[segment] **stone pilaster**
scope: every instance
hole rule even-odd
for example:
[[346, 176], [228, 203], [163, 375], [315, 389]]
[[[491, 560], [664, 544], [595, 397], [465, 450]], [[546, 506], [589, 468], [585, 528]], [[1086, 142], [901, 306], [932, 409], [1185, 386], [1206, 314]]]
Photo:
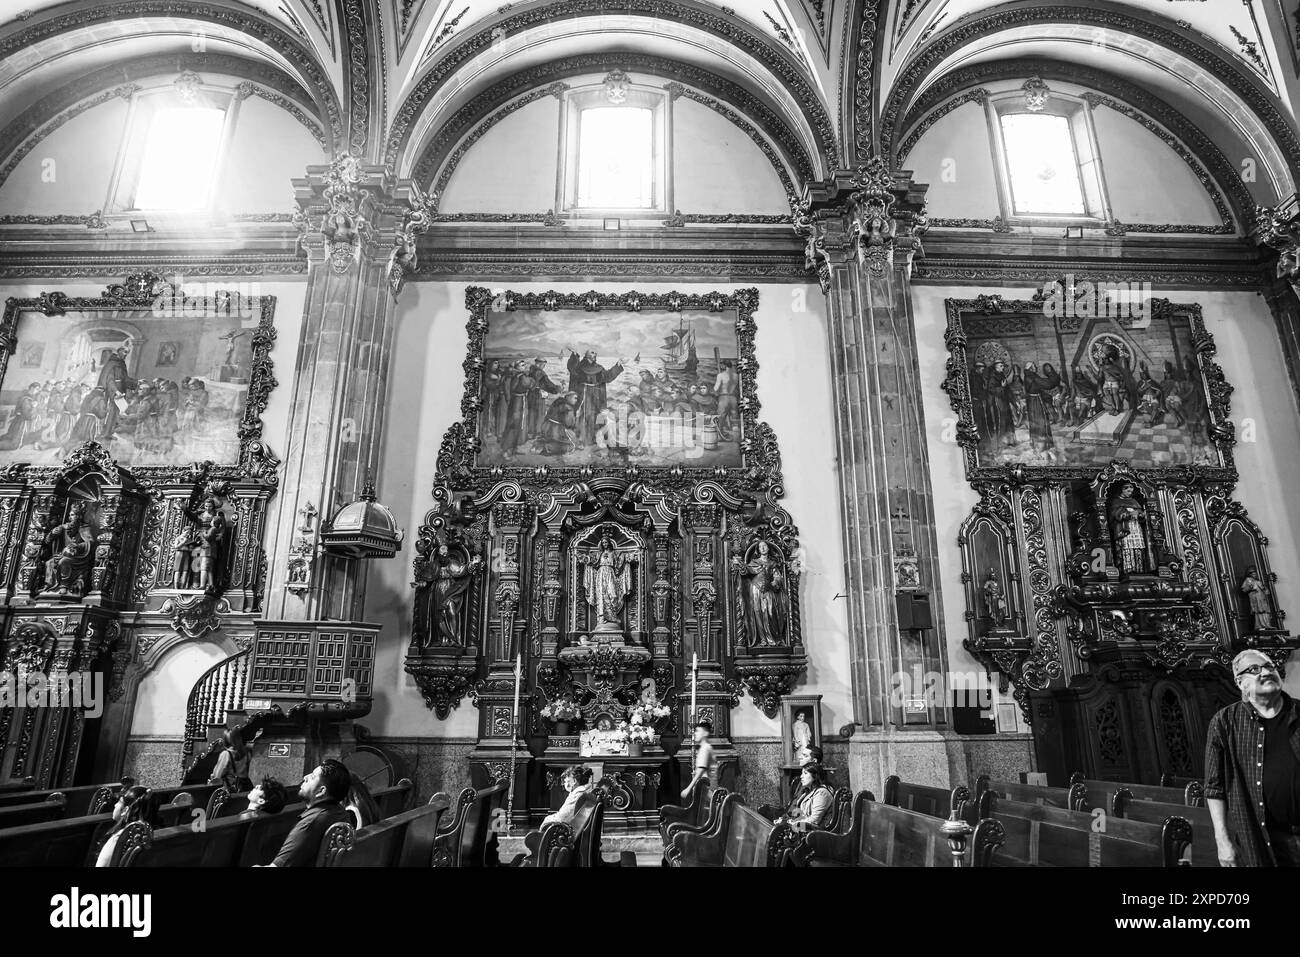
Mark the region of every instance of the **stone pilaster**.
[[1257, 207], [1254, 235], [1259, 243], [1277, 251], [1278, 257], [1275, 270], [1275, 281], [1264, 295], [1276, 322], [1285, 362], [1298, 408], [1300, 408], [1300, 205], [1294, 197], [1276, 208]]
[[[893, 174], [879, 158], [856, 172], [843, 171], [809, 188], [795, 228], [808, 239], [808, 266], [816, 272], [827, 297], [837, 452], [841, 485], [841, 522], [845, 547], [844, 591], [847, 597], [855, 721], [865, 734], [891, 735], [900, 730], [935, 732], [948, 727], [947, 702], [921, 699], [922, 688], [913, 689], [914, 700], [898, 700], [896, 676], [946, 672], [932, 484], [928, 459], [917, 352], [908, 287], [911, 263], [924, 227], [924, 187], [913, 186], [907, 174]], [[900, 629], [900, 605], [909, 611], [927, 599], [933, 627], [926, 630]]]
[[396, 180], [387, 167], [363, 166], [349, 156], [327, 167], [310, 167], [305, 177], [295, 181], [301, 242], [309, 261], [308, 286], [300, 345], [295, 365], [288, 445], [268, 552], [269, 582], [264, 605], [267, 620], [359, 620], [363, 615], [366, 563], [326, 556], [318, 545], [319, 526], [362, 492], [368, 476], [378, 473], [394, 325], [395, 299], [415, 258], [415, 236], [428, 226], [428, 205], [413, 182]]

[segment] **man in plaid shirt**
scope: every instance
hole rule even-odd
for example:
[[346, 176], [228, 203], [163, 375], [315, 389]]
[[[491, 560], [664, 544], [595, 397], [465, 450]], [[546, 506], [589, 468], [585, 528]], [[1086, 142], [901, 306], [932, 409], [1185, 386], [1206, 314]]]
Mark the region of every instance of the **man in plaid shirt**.
[[1300, 866], [1300, 707], [1282, 690], [1281, 679], [1271, 659], [1261, 651], [1247, 650], [1233, 658], [1232, 671], [1243, 700], [1225, 707], [1212, 718], [1207, 731], [1205, 794], [1214, 829], [1221, 866]]

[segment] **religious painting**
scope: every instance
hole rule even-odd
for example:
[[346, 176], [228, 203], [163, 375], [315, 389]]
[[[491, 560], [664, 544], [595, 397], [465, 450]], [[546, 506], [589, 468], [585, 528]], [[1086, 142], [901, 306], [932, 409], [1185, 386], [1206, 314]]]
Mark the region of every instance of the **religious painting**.
[[160, 343], [156, 364], [159, 367], [168, 367], [176, 365], [182, 347], [182, 343], [177, 341], [166, 341]]
[[757, 291], [707, 295], [663, 294], [512, 294], [470, 289], [466, 298], [476, 313], [470, 324], [473, 367], [466, 385], [477, 411], [467, 424], [478, 438], [471, 462], [477, 467], [513, 469], [672, 468], [705, 472], [751, 465], [742, 449], [754, 423], [752, 333]]
[[[37, 300], [11, 300], [3, 324], [17, 340], [19, 361], [0, 369], [0, 466], [22, 463], [37, 467], [57, 466], [71, 450], [94, 440], [120, 465], [132, 468], [176, 468], [207, 460], [219, 466], [240, 464], [246, 442], [261, 432], [259, 415], [274, 380], [268, 375], [273, 298], [244, 300], [234, 309], [229, 300], [213, 301], [209, 308], [193, 308], [195, 300], [122, 297], [78, 300], [59, 296], [55, 307]], [[250, 386], [257, 396], [249, 402]]]
[[822, 723], [820, 707], [821, 695], [786, 695], [781, 698], [782, 752], [782, 765], [789, 768], [800, 767], [814, 758], [810, 749], [822, 747]]
[[1184, 467], [1215, 471], [1231, 465], [1219, 426], [1226, 415], [1226, 394], [1220, 370], [1209, 360], [1213, 347], [1197, 306], [1151, 300], [1142, 311], [1099, 308], [1086, 314], [1061, 314], [1037, 300], [1004, 302], [996, 296], [973, 300], [949, 300], [950, 375], [945, 385], [963, 419], [958, 438], [966, 448], [968, 477], [974, 479], [1004, 467], [1027, 467], [1063, 477], [1081, 475], [1119, 461], [1135, 469]]

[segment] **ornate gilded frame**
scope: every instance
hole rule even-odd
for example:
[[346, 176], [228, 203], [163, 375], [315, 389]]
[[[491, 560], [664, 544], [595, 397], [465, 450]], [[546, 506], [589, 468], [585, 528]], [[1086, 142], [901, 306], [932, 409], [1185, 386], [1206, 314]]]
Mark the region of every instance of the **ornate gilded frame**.
[[[998, 295], [980, 295], [973, 299], [946, 299], [947, 321], [944, 339], [949, 351], [943, 387], [958, 418], [956, 437], [964, 456], [966, 479], [973, 484], [1004, 481], [1010, 476], [1018, 482], [1064, 481], [1094, 477], [1102, 465], [1055, 466], [1012, 463], [981, 465], [979, 461], [978, 437], [970, 391], [967, 350], [968, 319], [992, 319], [1019, 313], [1042, 314], [1044, 299], [1004, 300]], [[1207, 434], [1218, 455], [1220, 465], [1192, 464], [1133, 468], [1134, 473], [1148, 481], [1187, 483], [1197, 481], [1235, 484], [1238, 476], [1233, 457], [1234, 427], [1228, 416], [1233, 387], [1227, 382], [1220, 366], [1212, 360], [1218, 349], [1204, 324], [1200, 304], [1175, 304], [1166, 299], [1151, 299], [1147, 305], [1154, 320], [1173, 315], [1187, 318], [1210, 421]]]
[[[757, 395], [754, 315], [759, 299], [758, 289], [750, 288], [728, 293], [583, 293], [491, 291], [480, 286], [466, 289], [466, 306], [470, 310], [464, 392], [461, 407], [463, 420], [452, 425], [444, 437], [437, 459], [435, 483], [462, 490], [483, 490], [502, 481], [528, 486], [588, 482], [595, 477], [652, 478], [656, 485], [685, 490], [701, 481], [720, 481], [728, 488], [781, 497], [782, 485], [780, 456], [775, 435], [769, 425], [758, 420], [760, 405]], [[741, 467], [686, 468], [681, 466], [644, 466], [512, 467], [479, 465], [476, 460], [481, 441], [478, 432], [487, 335], [493, 313], [519, 310], [600, 312], [605, 311], [735, 311], [741, 415]]]
[[[227, 309], [234, 300], [235, 292], [218, 291], [210, 297], [187, 297], [182, 290], [152, 273], [129, 275], [123, 283], [110, 285], [99, 297], [71, 297], [59, 291], [43, 292], [32, 298], [8, 298], [0, 323], [0, 385], [6, 375], [9, 358], [17, 349], [19, 317], [35, 311], [51, 317], [71, 312], [120, 312], [134, 310], [153, 311], [164, 298], [172, 308], [182, 308], [198, 299]], [[278, 461], [262, 442], [263, 428], [262, 415], [277, 384], [270, 355], [277, 334], [274, 326], [275, 296], [261, 295], [250, 298], [259, 321], [252, 336], [252, 358], [243, 414], [237, 428], [239, 451], [237, 462], [208, 464], [205, 473], [207, 480], [255, 481], [271, 486], [278, 484]], [[129, 473], [145, 485], [187, 482], [195, 467], [194, 463], [159, 466], [127, 466]], [[0, 477], [5, 481], [54, 482], [64, 465], [36, 466], [26, 463], [15, 463], [0, 469]]]

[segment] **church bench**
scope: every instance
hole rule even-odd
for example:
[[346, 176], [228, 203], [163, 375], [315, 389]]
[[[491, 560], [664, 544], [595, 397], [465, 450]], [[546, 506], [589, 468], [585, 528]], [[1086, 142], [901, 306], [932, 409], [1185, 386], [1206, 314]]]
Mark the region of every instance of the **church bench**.
[[97, 851], [102, 834], [112, 826], [111, 814], [91, 815], [11, 828], [0, 832], [0, 867], [81, 867], [93, 862], [93, 854]]
[[[194, 806], [202, 808], [206, 807], [212, 795], [221, 785], [217, 783], [210, 784], [182, 785], [151, 789], [152, 797], [157, 807], [161, 807], [174, 804], [179, 793], [187, 793], [192, 797]], [[100, 787], [92, 799], [87, 814], [110, 813], [117, 799], [120, 786]]]
[[508, 783], [502, 782], [486, 789], [467, 788], [461, 792], [444, 827], [440, 827], [433, 844], [429, 865], [435, 867], [483, 867], [495, 863], [495, 834], [489, 835], [494, 811], [504, 805]]
[[[351, 867], [402, 867], [407, 843], [414, 827], [418, 835], [423, 827], [424, 833], [432, 835], [436, 831], [439, 819], [451, 804], [447, 794], [438, 794], [428, 804], [400, 812], [386, 819], [356, 831], [346, 849], [332, 857], [328, 855], [322, 866]], [[422, 866], [429, 866], [426, 858]]]
[[151, 831], [149, 840], [128, 853], [115, 850], [114, 859], [120, 862], [112, 866], [136, 867], [234, 867], [271, 863], [305, 807], [301, 802], [286, 807], [278, 814], [244, 818], [234, 816], [208, 822], [197, 831], [190, 822]]
[[719, 802], [718, 793], [723, 789], [711, 789], [703, 786], [692, 789], [690, 803], [685, 806], [666, 804], [659, 807], [659, 832], [665, 845], [670, 837], [670, 828], [674, 825], [682, 825], [694, 828], [701, 826], [708, 818], [709, 810]]
[[55, 791], [45, 800], [8, 807], [0, 808], [0, 830], [58, 820], [66, 817], [67, 801], [63, 794]]
[[1091, 814], [1045, 805], [994, 799], [991, 810], [992, 818], [1002, 825], [1004, 839], [992, 862], [994, 866], [1135, 867], [1177, 867], [1192, 838], [1191, 826], [1185, 819], [1174, 817], [1156, 825], [1110, 816], [1101, 821]]
[[1168, 773], [1161, 774], [1160, 786], [1163, 787], [1185, 789], [1192, 784], [1202, 784], [1201, 778], [1176, 776]]
[[755, 810], [745, 805], [740, 795], [732, 793], [724, 798], [720, 807], [718, 819], [706, 832], [674, 832], [665, 851], [665, 857], [671, 867], [765, 867], [780, 866], [793, 843], [793, 831], [788, 824], [774, 825]]
[[570, 823], [552, 822], [542, 826], [534, 854], [522, 865], [534, 867], [592, 867], [603, 866], [599, 853], [604, 814], [605, 800], [602, 791], [594, 790], [580, 798]]
[[389, 818], [409, 808], [414, 797], [414, 785], [410, 779], [402, 778], [394, 785], [373, 791], [371, 795], [377, 806], [383, 819]]
[[[1069, 787], [1063, 788], [1023, 784], [1012, 782], [990, 780], [987, 775], [982, 775], [977, 778], [975, 797], [976, 803], [979, 807], [984, 793], [990, 792], [1003, 798], [1031, 804], [1041, 804], [1068, 809], [1077, 810], [1081, 808], [1086, 796], [1086, 789], [1083, 785], [1072, 782]], [[981, 812], [981, 817], [988, 816]]]
[[1180, 804], [1138, 800], [1133, 799], [1126, 788], [1121, 788], [1114, 797], [1112, 814], [1128, 820], [1161, 825], [1169, 818], [1178, 817], [1184, 818], [1191, 824], [1193, 835], [1198, 839], [1192, 841], [1190, 860], [1192, 867], [1219, 867], [1217, 846], [1214, 837], [1213, 823], [1208, 808]]
[[90, 813], [91, 802], [101, 788], [106, 789], [114, 796], [121, 785], [115, 784], [108, 785], [88, 785], [75, 787], [46, 789], [38, 791], [30, 789], [0, 794], [0, 809], [45, 801], [53, 794], [61, 792], [67, 800], [65, 816], [69, 818], [83, 816]]
[[[807, 835], [790, 856], [794, 866], [836, 866], [951, 867], [957, 864], [943, 829], [945, 819], [874, 801], [870, 791], [857, 794], [853, 806], [852, 823], [846, 833], [814, 832]], [[962, 862], [972, 866], [987, 866], [1002, 838], [1001, 829], [995, 821], [986, 820], [977, 823], [968, 838]]]
[[251, 792], [242, 792], [230, 793], [223, 787], [218, 787], [210, 797], [206, 809], [206, 815], [209, 822], [220, 818], [234, 816], [247, 810], [249, 796]]
[[882, 803], [929, 816], [947, 820], [957, 811], [959, 818], [974, 826], [978, 823], [976, 802], [972, 798], [968, 787], [960, 785], [950, 790], [932, 786], [903, 783], [896, 774], [886, 778]]
[[1130, 800], [1152, 801], [1190, 806], [1204, 806], [1204, 790], [1201, 781], [1192, 781], [1182, 788], [1165, 787], [1098, 780], [1087, 780], [1077, 773], [1071, 777], [1071, 785], [1081, 785], [1086, 791], [1086, 809], [1101, 808], [1113, 814], [1115, 796], [1121, 788], [1128, 792]]

